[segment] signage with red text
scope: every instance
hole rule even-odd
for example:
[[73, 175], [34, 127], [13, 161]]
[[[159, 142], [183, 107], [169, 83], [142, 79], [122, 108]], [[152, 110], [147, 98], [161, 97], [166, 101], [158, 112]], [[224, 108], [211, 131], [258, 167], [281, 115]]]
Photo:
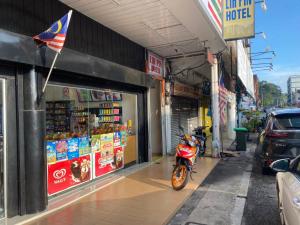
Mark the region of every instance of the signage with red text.
[[48, 194], [51, 195], [67, 189], [71, 187], [91, 180], [91, 159], [90, 155], [86, 155], [75, 159], [58, 162], [54, 164], [48, 164]]
[[63, 161], [48, 165], [48, 194], [51, 195], [58, 192], [62, 191], [70, 187], [71, 186], [70, 179], [71, 181], [71, 176], [70, 161], [66, 160], [68, 161]]
[[113, 151], [111, 152], [95, 152], [94, 155], [94, 171], [95, 177], [98, 177], [106, 174], [114, 170], [115, 170], [114, 160], [114, 156]]
[[151, 75], [152, 75], [157, 78], [159, 78], [161, 79], [163, 75], [163, 59], [160, 57], [151, 52], [148, 51], [148, 56], [146, 68], [146, 72]]

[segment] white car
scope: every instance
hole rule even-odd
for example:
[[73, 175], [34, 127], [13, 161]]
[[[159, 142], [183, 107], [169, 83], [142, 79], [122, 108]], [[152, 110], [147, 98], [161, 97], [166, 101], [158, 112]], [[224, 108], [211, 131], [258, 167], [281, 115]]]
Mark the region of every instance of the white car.
[[274, 162], [269, 166], [275, 171], [278, 172], [276, 176], [277, 185], [278, 203], [280, 214], [281, 221], [283, 225], [300, 225], [300, 155], [292, 161], [289, 159], [281, 159]]

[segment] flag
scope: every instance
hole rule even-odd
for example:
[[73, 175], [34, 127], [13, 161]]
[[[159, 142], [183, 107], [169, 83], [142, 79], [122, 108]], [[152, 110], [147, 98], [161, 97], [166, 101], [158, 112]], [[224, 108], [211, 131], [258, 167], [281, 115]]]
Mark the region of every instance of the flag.
[[224, 77], [222, 72], [219, 82], [219, 102], [220, 118], [221, 124], [225, 125], [225, 111], [227, 104], [227, 89], [225, 88], [224, 81]]
[[69, 11], [69, 12], [60, 19], [51, 25], [50, 28], [43, 32], [38, 35], [34, 36], [33, 39], [39, 44], [44, 44], [48, 46], [51, 49], [59, 53], [63, 47], [65, 41], [68, 28], [70, 20], [72, 14], [72, 10]]

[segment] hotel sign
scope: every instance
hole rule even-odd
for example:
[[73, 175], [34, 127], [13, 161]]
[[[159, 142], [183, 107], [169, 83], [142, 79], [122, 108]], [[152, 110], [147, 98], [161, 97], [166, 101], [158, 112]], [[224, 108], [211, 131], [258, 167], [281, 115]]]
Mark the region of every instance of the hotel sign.
[[253, 37], [255, 34], [254, 25], [254, 21], [255, 13], [254, 15], [255, 4], [255, 0], [223, 0], [223, 38], [226, 40], [234, 40]]

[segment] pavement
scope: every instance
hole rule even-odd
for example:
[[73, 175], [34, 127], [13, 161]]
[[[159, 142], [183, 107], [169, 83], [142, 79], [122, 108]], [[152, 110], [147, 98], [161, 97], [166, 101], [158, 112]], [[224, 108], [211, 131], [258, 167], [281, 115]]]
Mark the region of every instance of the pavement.
[[[251, 137], [252, 141], [247, 143], [248, 147], [246, 152], [240, 152], [240, 157], [229, 157], [222, 159], [216, 167], [200, 186], [178, 211], [174, 217], [169, 221], [168, 225], [270, 225], [280, 225], [279, 214], [277, 208], [277, 201], [275, 185], [275, 178], [274, 174], [266, 175], [262, 175], [257, 158], [255, 157], [256, 145], [255, 143], [256, 137]], [[224, 149], [227, 147], [225, 143]], [[228, 140], [227, 144], [231, 143]]]
[[[40, 225], [137, 225], [157, 225], [166, 224], [169, 220], [199, 186], [218, 163], [220, 159], [206, 158], [201, 158], [195, 166], [195, 170], [202, 172], [193, 174], [193, 180], [190, 180], [186, 187], [180, 191], [173, 190], [170, 179], [175, 161], [175, 157], [165, 157], [157, 162], [151, 163], [144, 167], [134, 170], [129, 174], [123, 174], [127, 169], [116, 172], [115, 177], [119, 174], [119, 178], [114, 179], [113, 181], [101, 186], [95, 187], [93, 183], [89, 184], [90, 193], [83, 194], [85, 190], [78, 191], [79, 197], [71, 197], [69, 193], [65, 196], [60, 196], [55, 199], [49, 201], [48, 210], [29, 217], [31, 215], [11, 219], [4, 221], [6, 225], [17, 224]], [[61, 204], [55, 202], [59, 201]]]

